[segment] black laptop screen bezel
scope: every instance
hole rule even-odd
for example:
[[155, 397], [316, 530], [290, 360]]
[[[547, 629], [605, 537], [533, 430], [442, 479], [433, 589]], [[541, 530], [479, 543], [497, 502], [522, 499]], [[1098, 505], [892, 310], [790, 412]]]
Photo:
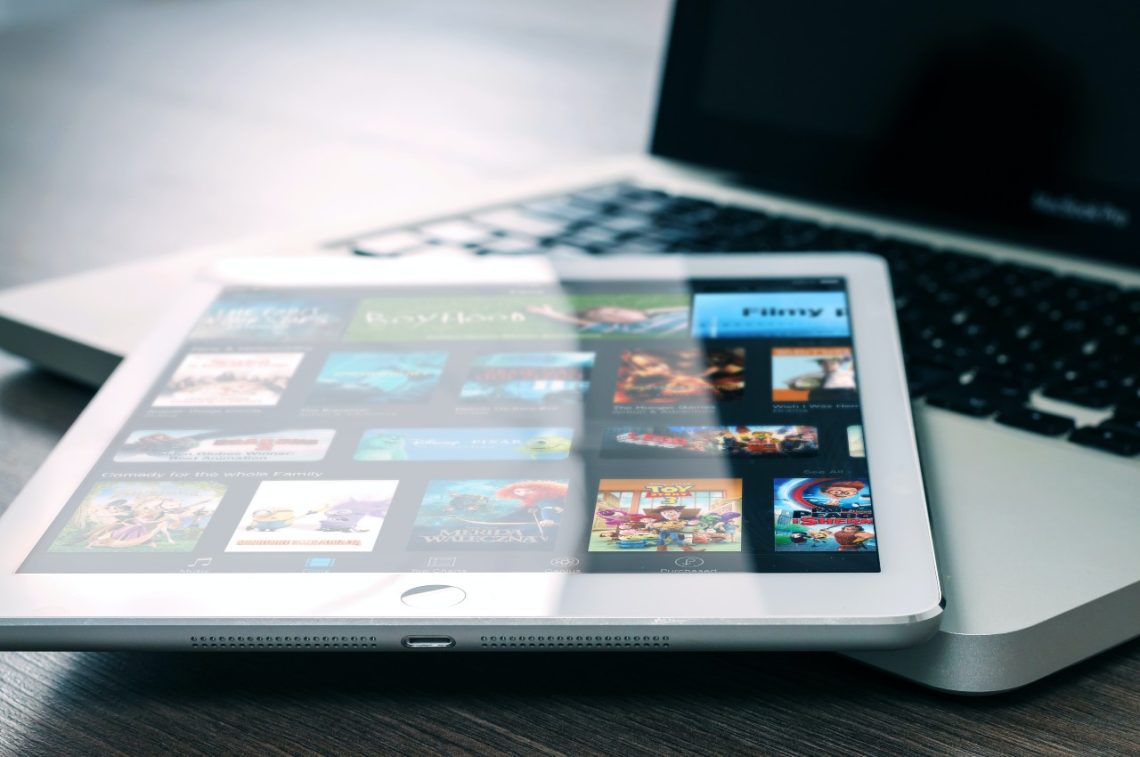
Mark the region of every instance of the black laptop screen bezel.
[[[726, 117], [702, 108], [702, 87], [713, 37], [713, 16], [720, 0], [678, 0], [675, 6], [650, 150], [653, 155], [730, 171], [738, 182], [779, 194], [833, 204], [1054, 250], [1070, 255], [1140, 268], [1140, 184], [1111, 184], [1076, 175], [1054, 175], [1040, 186], [996, 186], [994, 176], [980, 192], [968, 197], [939, 197], [935, 203], [912, 186], [889, 186], [870, 166], [880, 145], [831, 133], [786, 129], [776, 125]], [[1107, 210], [1113, 218], [1088, 221], [1089, 215]]]

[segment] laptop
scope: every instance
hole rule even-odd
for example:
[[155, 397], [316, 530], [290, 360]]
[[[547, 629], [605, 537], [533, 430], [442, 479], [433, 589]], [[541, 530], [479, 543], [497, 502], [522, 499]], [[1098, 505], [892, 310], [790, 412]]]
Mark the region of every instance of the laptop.
[[105, 378], [179, 286], [210, 260], [230, 255], [427, 256], [493, 256], [703, 252], [869, 251], [884, 256], [891, 269], [946, 604], [941, 630], [930, 642], [907, 650], [852, 654], [858, 659], [937, 689], [981, 694], [1016, 688], [1140, 635], [1140, 551], [1134, 545], [1140, 517], [1133, 494], [1140, 479], [1140, 150], [1139, 7], [1123, 1], [1081, 5], [967, 1], [936, 9], [892, 0], [871, 3], [760, 4], [741, 0], [682, 0], [676, 5], [649, 155], [591, 165], [478, 197], [443, 198], [429, 210], [376, 217], [374, 228], [214, 248], [90, 272], [0, 293], [0, 346], [61, 374], [96, 385]]

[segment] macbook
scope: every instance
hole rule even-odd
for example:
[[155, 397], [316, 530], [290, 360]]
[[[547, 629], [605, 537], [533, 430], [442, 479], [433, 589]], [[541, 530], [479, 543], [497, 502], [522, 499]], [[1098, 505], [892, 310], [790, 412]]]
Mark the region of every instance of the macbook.
[[1140, 33], [1140, 9], [1129, 3], [961, 2], [936, 9], [902, 2], [790, 4], [681, 0], [675, 10], [649, 154], [568, 171], [482, 196], [447, 197], [419, 214], [378, 214], [373, 227], [203, 250], [68, 277], [0, 293], [0, 345], [51, 370], [96, 385], [146, 330], [152, 316], [202, 265], [229, 255], [425, 256], [454, 257], [700, 252], [870, 251], [890, 265], [946, 606], [941, 629], [932, 640], [909, 650], [855, 654], [866, 662], [935, 688], [983, 694], [1022, 686], [1140, 634], [1140, 554], [1133, 541], [1140, 517], [1131, 493], [1140, 479], [1140, 230], [1140, 152], [1134, 137], [1140, 125], [1140, 61], [1133, 48]]

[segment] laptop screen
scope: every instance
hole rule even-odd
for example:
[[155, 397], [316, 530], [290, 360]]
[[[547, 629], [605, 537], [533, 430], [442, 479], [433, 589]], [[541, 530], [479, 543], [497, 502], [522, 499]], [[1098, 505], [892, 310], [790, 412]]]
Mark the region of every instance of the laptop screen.
[[759, 3], [748, 0], [678, 0], [653, 141], [654, 154], [734, 170], [746, 181], [772, 191], [846, 204], [1135, 266], [1140, 265], [1140, 58], [1134, 52], [1140, 36], [1140, 6], [1129, 0], [1106, 0], [1096, 3], [968, 0], [936, 5], [886, 0], [865, 2]]

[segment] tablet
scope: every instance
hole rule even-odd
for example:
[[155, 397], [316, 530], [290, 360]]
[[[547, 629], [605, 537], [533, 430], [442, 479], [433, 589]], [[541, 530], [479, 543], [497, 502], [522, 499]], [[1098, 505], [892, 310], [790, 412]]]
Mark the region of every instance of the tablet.
[[598, 649], [869, 648], [915, 644], [935, 631], [941, 600], [886, 268], [878, 258], [855, 254], [649, 257], [241, 260], [225, 262], [202, 276], [119, 368], [0, 522], [0, 644], [8, 648], [335, 649]]

